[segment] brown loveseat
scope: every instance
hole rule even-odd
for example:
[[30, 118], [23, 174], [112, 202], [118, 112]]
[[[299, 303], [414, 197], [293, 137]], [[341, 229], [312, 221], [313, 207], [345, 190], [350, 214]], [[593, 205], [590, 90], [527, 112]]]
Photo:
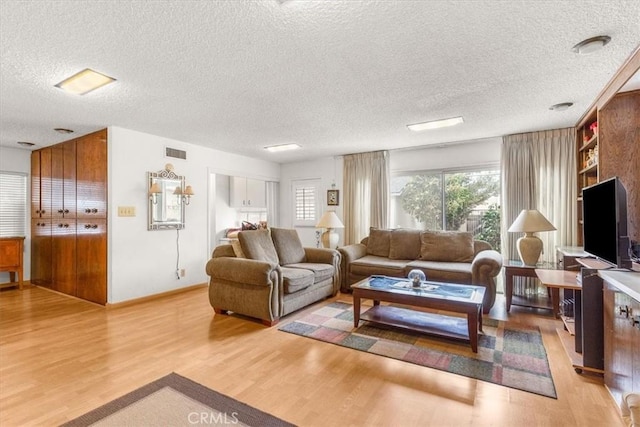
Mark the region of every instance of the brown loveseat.
[[487, 314], [495, 302], [496, 290], [495, 278], [502, 268], [502, 256], [486, 242], [473, 239], [472, 233], [444, 231], [425, 231], [405, 229], [384, 230], [371, 228], [370, 235], [359, 244], [350, 245], [339, 248], [342, 258], [342, 292], [350, 292], [350, 285], [362, 279], [374, 274], [398, 277], [406, 277], [411, 270], [416, 269], [422, 270], [426, 275], [428, 280], [454, 283], [480, 285], [486, 288], [483, 304], [483, 311]]
[[238, 233], [239, 242], [229, 245], [217, 246], [206, 266], [206, 272], [210, 276], [209, 295], [210, 304], [216, 312], [225, 314], [229, 311], [260, 319], [268, 326], [274, 325], [283, 316], [322, 299], [336, 295], [340, 287], [340, 253], [334, 249], [303, 248], [296, 230], [272, 228], [267, 230], [242, 231]]

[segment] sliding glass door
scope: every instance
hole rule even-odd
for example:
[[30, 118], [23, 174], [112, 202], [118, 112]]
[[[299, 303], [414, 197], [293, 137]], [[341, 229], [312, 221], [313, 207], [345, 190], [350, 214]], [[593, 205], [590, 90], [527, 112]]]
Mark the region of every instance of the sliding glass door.
[[451, 230], [472, 232], [475, 238], [488, 241], [494, 249], [500, 251], [500, 173], [498, 168], [481, 170], [422, 172], [397, 174], [392, 177], [391, 222], [393, 228], [413, 228], [435, 230]]

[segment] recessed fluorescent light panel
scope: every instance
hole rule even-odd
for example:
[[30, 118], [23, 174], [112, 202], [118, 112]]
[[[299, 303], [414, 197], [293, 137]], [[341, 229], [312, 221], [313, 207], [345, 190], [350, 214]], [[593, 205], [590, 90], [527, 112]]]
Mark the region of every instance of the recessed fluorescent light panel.
[[264, 147], [264, 149], [270, 152], [278, 152], [292, 150], [301, 148], [301, 146], [295, 143], [291, 143], [293, 144], [284, 144], [280, 145], [268, 146]]
[[66, 91], [67, 92], [78, 95], [84, 95], [92, 91], [115, 81], [116, 79], [87, 68], [55, 85], [57, 87]]
[[445, 127], [452, 126], [463, 123], [464, 121], [462, 117], [455, 117], [446, 119], [432, 121], [407, 125], [407, 128], [412, 131], [417, 132], [427, 130], [440, 128]]

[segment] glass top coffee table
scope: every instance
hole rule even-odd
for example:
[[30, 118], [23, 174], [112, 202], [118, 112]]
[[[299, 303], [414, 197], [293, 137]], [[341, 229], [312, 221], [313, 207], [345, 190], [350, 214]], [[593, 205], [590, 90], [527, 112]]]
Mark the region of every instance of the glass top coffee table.
[[[468, 285], [423, 281], [418, 289], [407, 279], [383, 276], [371, 276], [352, 285], [354, 306], [354, 327], [358, 327], [360, 319], [371, 322], [395, 326], [433, 335], [469, 341], [473, 352], [477, 352], [478, 338], [478, 330], [482, 331], [482, 303], [485, 291], [484, 287]], [[436, 313], [432, 313], [380, 304], [381, 301], [456, 313], [466, 314], [467, 318]], [[362, 298], [373, 300], [374, 306], [360, 314]]]

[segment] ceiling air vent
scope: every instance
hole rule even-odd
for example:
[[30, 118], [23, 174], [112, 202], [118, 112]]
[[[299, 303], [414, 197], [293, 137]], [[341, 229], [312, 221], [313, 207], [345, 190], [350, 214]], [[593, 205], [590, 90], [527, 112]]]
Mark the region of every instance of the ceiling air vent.
[[175, 158], [187, 160], [186, 159], [187, 154], [186, 151], [172, 148], [168, 147], [165, 147], [165, 156]]

